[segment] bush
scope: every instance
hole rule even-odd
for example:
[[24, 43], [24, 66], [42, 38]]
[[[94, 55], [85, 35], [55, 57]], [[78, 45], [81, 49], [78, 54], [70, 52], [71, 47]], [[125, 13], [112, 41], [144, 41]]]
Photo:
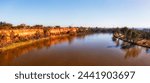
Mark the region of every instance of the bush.
[[35, 35], [35, 39], [38, 39], [42, 37], [42, 33], [41, 35], [40, 31], [36, 31]]
[[44, 34], [44, 37], [48, 37], [50, 35], [49, 30], [48, 28], [44, 28], [43, 30]]
[[7, 44], [7, 34], [5, 32], [1, 32], [0, 35], [0, 47], [1, 47]]
[[15, 43], [20, 41], [19, 35], [18, 34], [14, 36], [13, 42], [15, 42]]
[[14, 31], [11, 31], [10, 34], [10, 38], [13, 42], [15, 35]]

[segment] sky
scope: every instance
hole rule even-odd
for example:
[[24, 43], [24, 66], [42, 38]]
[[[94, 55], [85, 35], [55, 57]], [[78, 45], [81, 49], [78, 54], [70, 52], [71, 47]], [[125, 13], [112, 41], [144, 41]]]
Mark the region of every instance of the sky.
[[47, 26], [54, 26], [58, 25], [63, 26], [80, 26], [99, 27], [122, 27], [126, 26], [131, 27], [150, 27], [150, 0], [0, 0], [0, 21], [3, 21], [11, 23], [15, 25], [22, 24], [22, 23], [31, 25], [40, 24]]

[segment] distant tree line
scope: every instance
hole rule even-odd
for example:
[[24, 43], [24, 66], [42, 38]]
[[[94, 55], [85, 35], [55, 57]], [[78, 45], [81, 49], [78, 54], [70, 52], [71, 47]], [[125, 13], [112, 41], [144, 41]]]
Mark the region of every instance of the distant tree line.
[[[25, 24], [21, 24], [16, 26], [13, 26], [13, 24], [4, 22], [0, 22], [0, 29], [44, 29], [46, 31], [47, 28], [55, 28], [53, 29], [57, 28], [55, 29], [61, 28], [61, 26], [53, 26], [55, 27], [51, 26], [47, 26], [39, 25], [30, 26]], [[96, 28], [92, 27], [84, 27], [80, 26], [82, 27], [75, 27], [79, 29], [78, 30], [77, 32], [97, 32], [110, 33], [114, 32], [115, 29], [113, 28], [106, 28], [94, 27]], [[68, 28], [74, 28], [70, 26], [69, 26]]]

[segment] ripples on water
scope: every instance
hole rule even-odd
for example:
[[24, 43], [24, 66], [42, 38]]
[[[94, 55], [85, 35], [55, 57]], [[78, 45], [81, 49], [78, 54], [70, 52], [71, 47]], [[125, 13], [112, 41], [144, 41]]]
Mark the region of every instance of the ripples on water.
[[9, 65], [34, 66], [81, 66], [79, 65], [86, 66], [112, 66], [114, 65], [119, 66], [124, 65], [122, 66], [139, 65], [139, 66], [146, 65], [150, 65], [150, 49], [139, 46], [133, 45], [129, 43], [116, 39], [112, 37], [112, 34], [89, 34], [89, 35], [69, 36], [58, 38], [49, 39], [34, 43], [33, 44], [21, 47], [11, 50], [4, 52], [0, 54], [0, 65]]

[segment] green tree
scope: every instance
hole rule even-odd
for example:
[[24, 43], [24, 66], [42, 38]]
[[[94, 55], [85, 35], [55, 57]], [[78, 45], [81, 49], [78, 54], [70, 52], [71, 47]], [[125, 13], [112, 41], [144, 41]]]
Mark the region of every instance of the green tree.
[[125, 36], [127, 41], [131, 41], [132, 35], [132, 30], [129, 30], [127, 31]]
[[132, 31], [132, 33], [131, 37], [133, 41], [133, 43], [135, 43], [139, 37], [140, 36], [138, 32], [136, 31]]
[[126, 35], [126, 34], [129, 29], [126, 27], [125, 27], [121, 29], [122, 34]]

